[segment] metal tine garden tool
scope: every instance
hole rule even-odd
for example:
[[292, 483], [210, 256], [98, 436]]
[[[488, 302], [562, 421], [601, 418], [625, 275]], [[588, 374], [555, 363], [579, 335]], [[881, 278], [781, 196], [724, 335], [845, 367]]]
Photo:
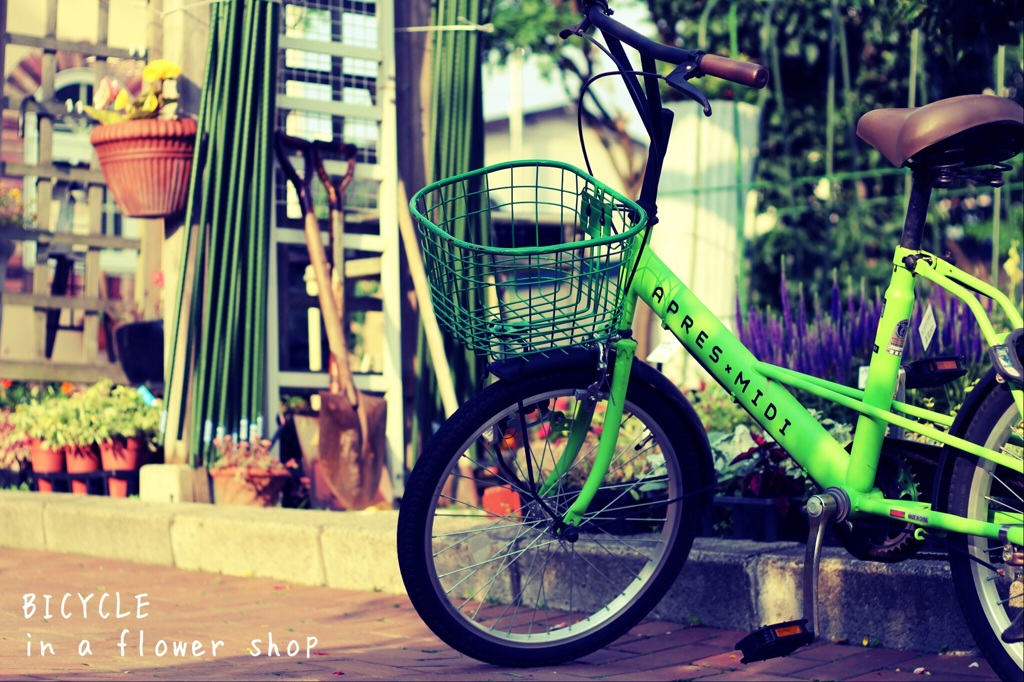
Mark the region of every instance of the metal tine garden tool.
[[[347, 348], [344, 344], [338, 355], [332, 354], [330, 392], [345, 397], [347, 406], [334, 399], [322, 402], [320, 429], [320, 448], [330, 447], [338, 450], [338, 454], [323, 461], [325, 477], [334, 494], [349, 508], [363, 508], [372, 504], [379, 485], [386, 458], [385, 432], [386, 424], [386, 403], [383, 398], [358, 391], [355, 386], [348, 357]], [[332, 145], [317, 141], [312, 146], [317, 172], [327, 192], [331, 217], [332, 291], [340, 326], [347, 328], [345, 308], [344, 203], [346, 191], [354, 176], [357, 149], [354, 145], [341, 143]], [[347, 163], [345, 172], [335, 188], [324, 166], [323, 155], [327, 152], [341, 152]], [[352, 411], [358, 419], [358, 441], [350, 432]], [[330, 419], [323, 419], [324, 412], [332, 413]]]
[[[332, 292], [330, 268], [323, 245], [320, 226], [313, 209], [312, 182], [317, 159], [313, 144], [308, 141], [278, 133], [275, 140], [276, 150], [283, 170], [297, 191], [304, 220], [305, 239], [317, 285], [318, 299], [333, 366], [348, 366], [347, 346], [338, 309]], [[338, 472], [345, 468], [341, 460], [356, 461], [363, 450], [366, 417], [361, 421], [355, 405], [344, 395], [334, 390], [320, 393], [321, 403], [319, 422], [320, 435], [318, 448], [320, 463], [325, 472]], [[355, 485], [335, 485], [336, 476], [326, 475], [331, 491], [346, 508], [355, 509], [368, 506], [370, 496], [345, 494], [349, 490], [359, 491], [370, 486], [361, 484], [358, 468], [349, 467], [348, 475], [341, 477], [346, 481], [354, 481]], [[303, 156], [304, 172], [301, 179], [291, 161], [290, 151]], [[376, 491], [380, 473], [371, 490]], [[357, 397], [353, 386], [352, 396]], [[323, 437], [333, 434], [333, 439]]]

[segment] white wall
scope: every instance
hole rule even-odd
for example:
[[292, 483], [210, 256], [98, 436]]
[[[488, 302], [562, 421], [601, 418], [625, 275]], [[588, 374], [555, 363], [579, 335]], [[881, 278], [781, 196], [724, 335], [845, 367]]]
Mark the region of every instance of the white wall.
[[[713, 116], [706, 118], [699, 106], [688, 101], [670, 105], [675, 114], [670, 147], [663, 170], [659, 206], [660, 224], [655, 228], [652, 244], [664, 261], [730, 330], [735, 330], [735, 318], [740, 237], [738, 230], [740, 207], [736, 189], [712, 190], [737, 185], [737, 172], [742, 183], [750, 182], [759, 141], [758, 126], [760, 111], [750, 104], [721, 101], [712, 102]], [[703, 370], [680, 351], [662, 369], [676, 384], [695, 385], [703, 375]], [[659, 321], [653, 320], [651, 329], [652, 347], [662, 341], [675, 341], [671, 333], [662, 329]], [[735, 133], [734, 122], [738, 116], [739, 139]], [[745, 222], [752, 225], [754, 219], [748, 215]], [[695, 189], [702, 189], [699, 195], [691, 192]]]

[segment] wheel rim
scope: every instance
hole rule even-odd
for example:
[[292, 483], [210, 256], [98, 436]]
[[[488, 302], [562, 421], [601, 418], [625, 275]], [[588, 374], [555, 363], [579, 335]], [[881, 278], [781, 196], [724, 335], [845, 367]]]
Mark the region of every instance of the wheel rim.
[[[970, 562], [972, 578], [982, 611], [998, 642], [1019, 668], [1024, 668], [1024, 643], [1006, 644], [999, 637], [1020, 610], [1021, 596], [1011, 599], [1008, 580], [1002, 580], [984, 563], [998, 566], [1002, 561], [1003, 545], [996, 541], [970, 535], [967, 539], [967, 551], [977, 560]], [[1009, 511], [1008, 507], [1020, 515], [1024, 507], [1019, 493], [1021, 474], [987, 461], [979, 461], [972, 478], [968, 497], [972, 506], [967, 511], [968, 518], [990, 520], [996, 511]], [[1018, 459], [1022, 457], [1022, 447], [1009, 442], [1012, 429], [1024, 436], [1024, 425], [1015, 406], [1012, 402], [993, 430], [985, 446], [994, 449], [1000, 449]]]
[[[509, 646], [526, 648], [567, 643], [597, 632], [639, 600], [655, 578], [666, 570], [666, 558], [681, 528], [682, 482], [677, 458], [664, 451], [672, 446], [667, 436], [640, 407], [627, 401], [623, 424], [608, 476], [580, 526], [580, 539], [572, 543], [557, 534], [551, 513], [558, 518], [576, 496], [575, 488], [588, 469], [580, 463], [593, 459], [601, 420], [597, 415], [574, 466], [539, 503], [520, 484], [529, 478], [522, 438], [516, 434], [510, 443], [507, 428], [521, 423], [518, 406], [512, 405], [460, 447], [464, 451], [431, 498], [426, 540], [431, 583], [450, 614], [479, 636]], [[535, 480], [550, 473], [565, 443], [579, 399], [568, 391], [548, 391], [522, 401]], [[465, 472], [482, 467], [491, 469], [494, 484], [520, 488], [521, 512], [489, 517], [485, 510], [457, 500], [458, 483], [466, 484]], [[503, 455], [507, 468], [497, 465], [496, 452]]]

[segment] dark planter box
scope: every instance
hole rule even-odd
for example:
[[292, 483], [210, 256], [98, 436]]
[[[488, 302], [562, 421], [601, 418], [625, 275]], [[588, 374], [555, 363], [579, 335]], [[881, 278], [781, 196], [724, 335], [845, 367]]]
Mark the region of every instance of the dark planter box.
[[122, 324], [116, 329], [115, 334], [118, 358], [127, 378], [132, 385], [155, 384], [162, 384], [164, 379], [164, 332], [162, 320], [155, 320]]
[[703, 534], [707, 536], [722, 535], [714, 531], [715, 524], [732, 528], [725, 536], [734, 539], [749, 539], [757, 541], [807, 541], [808, 525], [806, 516], [802, 511], [803, 501], [798, 498], [760, 498], [736, 496], [715, 496], [709, 515], [704, 518]]
[[606, 533], [614, 535], [631, 535], [650, 532], [655, 526], [655, 520], [664, 518], [666, 511], [664, 503], [666, 495], [655, 493], [643, 493], [638, 500], [628, 494], [620, 491], [603, 489], [598, 491], [588, 511], [597, 515], [581, 526], [581, 532]]

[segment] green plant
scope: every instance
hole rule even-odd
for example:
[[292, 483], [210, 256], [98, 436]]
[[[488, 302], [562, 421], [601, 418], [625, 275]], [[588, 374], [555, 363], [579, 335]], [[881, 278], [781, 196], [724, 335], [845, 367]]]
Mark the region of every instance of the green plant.
[[0, 379], [0, 409], [14, 409], [19, 405], [38, 401], [61, 394], [65, 395], [73, 390], [73, 385], [54, 382], [33, 382], [17, 381], [6, 379]]
[[95, 91], [93, 106], [85, 105], [84, 110], [87, 115], [101, 124], [110, 124], [128, 120], [162, 117], [165, 106], [177, 102], [177, 97], [169, 96], [166, 91], [167, 81], [176, 79], [181, 74], [181, 66], [164, 59], [156, 59], [146, 65], [142, 71], [142, 80], [145, 85], [138, 93], [132, 93], [126, 83], [122, 84], [116, 78], [104, 77]]
[[[708, 432], [717, 479], [717, 493], [723, 495], [737, 495], [753, 497], [804, 497], [808, 491], [808, 476], [775, 441], [758, 429], [752, 430], [745, 424], [739, 424], [730, 432]], [[816, 415], [821, 423], [832, 436], [842, 443], [852, 440], [852, 426]]]
[[61, 390], [43, 393], [39, 399], [17, 405], [10, 419], [14, 427], [14, 437], [40, 440], [44, 446], [55, 448], [68, 446], [97, 444], [116, 437], [128, 438], [138, 436], [151, 439], [158, 431], [160, 416], [160, 402], [148, 405], [136, 391], [126, 386], [114, 386], [111, 380], [102, 380], [81, 390], [68, 384], [62, 385]]
[[[657, 453], [644, 452], [612, 461], [608, 472], [604, 479], [605, 484], [639, 480], [655, 475], [658, 468], [664, 466], [664, 457]], [[559, 444], [568, 439], [570, 420], [562, 418], [563, 411], [568, 408], [563, 398], [555, 403], [555, 410], [541, 428], [539, 435], [553, 445], [556, 452], [561, 450]], [[606, 402], [596, 404], [591, 422], [591, 426], [580, 453], [596, 452], [604, 426], [606, 410]], [[595, 457], [581, 454], [568, 472], [565, 481], [570, 487], [582, 487], [593, 467]], [[619, 429], [619, 442], [636, 443], [641, 442], [644, 426], [636, 418], [624, 420]], [[506, 442], [516, 439], [516, 427], [512, 426], [505, 436]]]
[[147, 404], [143, 397], [138, 391], [126, 386], [113, 386], [106, 403], [106, 410], [112, 414], [111, 427], [112, 435], [128, 438], [135, 437], [150, 439], [155, 436], [159, 429], [161, 408], [161, 401], [157, 400], [151, 404]]
[[716, 383], [703, 385], [699, 390], [689, 390], [689, 398], [707, 432], [711, 433], [730, 432], [740, 424], [755, 426], [756, 422], [752, 419], [743, 407], [737, 403], [727, 391]]
[[64, 434], [64, 421], [66, 397], [55, 395], [47, 397], [41, 401], [19, 404], [14, 411], [12, 418], [18, 437], [23, 438], [37, 440], [45, 447], [52, 448], [60, 448], [67, 444]]

